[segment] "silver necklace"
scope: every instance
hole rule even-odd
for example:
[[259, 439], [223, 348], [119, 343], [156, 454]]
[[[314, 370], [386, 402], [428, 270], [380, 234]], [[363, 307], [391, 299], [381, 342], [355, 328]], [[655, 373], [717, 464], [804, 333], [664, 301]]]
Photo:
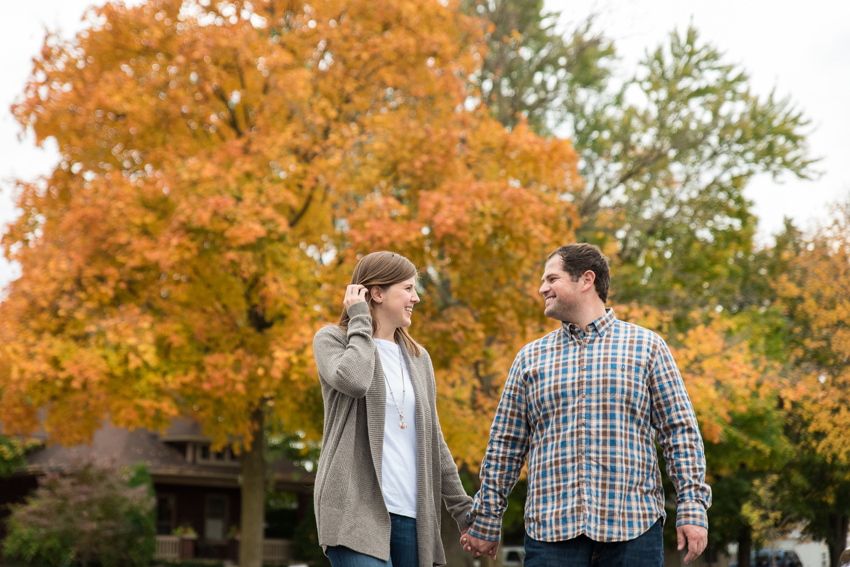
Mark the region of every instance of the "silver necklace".
[[402, 429], [406, 429], [406, 424], [404, 420], [404, 403], [406, 391], [406, 387], [404, 379], [404, 372], [403, 357], [400, 346], [397, 342], [398, 350], [403, 390], [402, 401], [402, 406], [400, 410], [395, 398], [390, 382], [386, 374], [385, 375], [385, 379], [388, 386], [399, 417], [399, 427]]

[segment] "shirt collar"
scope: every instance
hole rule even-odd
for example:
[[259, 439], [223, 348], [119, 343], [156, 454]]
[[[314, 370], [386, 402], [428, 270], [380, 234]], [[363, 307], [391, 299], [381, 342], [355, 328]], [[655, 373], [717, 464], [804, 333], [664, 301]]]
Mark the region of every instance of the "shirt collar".
[[580, 339], [584, 333], [590, 334], [595, 330], [600, 337], [604, 336], [606, 332], [617, 320], [616, 316], [612, 308], [606, 308], [604, 315], [591, 322], [585, 330], [581, 330], [577, 324], [562, 322], [562, 328], [570, 339]]

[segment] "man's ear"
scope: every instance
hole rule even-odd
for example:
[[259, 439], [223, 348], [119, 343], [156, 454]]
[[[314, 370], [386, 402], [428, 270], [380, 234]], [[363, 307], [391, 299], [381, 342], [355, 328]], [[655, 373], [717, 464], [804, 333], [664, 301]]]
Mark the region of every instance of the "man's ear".
[[383, 289], [379, 286], [374, 286], [369, 289], [369, 292], [372, 298], [373, 303], [383, 303]]
[[596, 276], [594, 271], [588, 270], [582, 276], [581, 280], [582, 282], [581, 291], [585, 292], [593, 288]]

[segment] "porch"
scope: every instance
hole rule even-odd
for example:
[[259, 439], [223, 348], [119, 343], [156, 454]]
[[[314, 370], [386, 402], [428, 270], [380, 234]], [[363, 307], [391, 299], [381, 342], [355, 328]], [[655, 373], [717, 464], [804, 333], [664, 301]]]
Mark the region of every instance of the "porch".
[[[171, 535], [157, 535], [156, 540], [156, 549], [155, 558], [164, 560], [191, 559], [198, 557], [198, 537], [186, 537]], [[293, 541], [286, 539], [263, 539], [263, 562], [267, 564], [274, 564], [287, 565], [293, 559], [291, 549]], [[227, 558], [237, 558], [239, 541], [236, 537], [227, 541]]]

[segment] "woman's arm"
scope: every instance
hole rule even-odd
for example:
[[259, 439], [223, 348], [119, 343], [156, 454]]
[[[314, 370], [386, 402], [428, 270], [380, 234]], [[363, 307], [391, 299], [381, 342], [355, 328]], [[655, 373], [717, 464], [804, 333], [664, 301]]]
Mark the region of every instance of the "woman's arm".
[[472, 498], [466, 494], [459, 476], [458, 469], [451, 453], [444, 439], [436, 407], [436, 384], [432, 364], [426, 351], [422, 354], [427, 358], [429, 374], [429, 382], [431, 393], [430, 407], [433, 414], [433, 420], [436, 425], [438, 436], [441, 482], [441, 495], [446, 504], [447, 509], [458, 525], [459, 530], [463, 533], [469, 526], [467, 519], [467, 514], [471, 510], [473, 502]]
[[467, 520], [467, 516], [473, 505], [473, 498], [466, 494], [460, 479], [458, 469], [440, 430], [439, 436], [442, 484], [442, 496], [448, 511], [455, 520], [460, 531], [464, 532], [470, 525]]
[[375, 344], [372, 338], [372, 323], [368, 305], [364, 302], [358, 302], [347, 308], [350, 319], [346, 338], [344, 338], [332, 328], [321, 329], [316, 335], [313, 342], [314, 355], [320, 377], [334, 389], [346, 395], [356, 398], [364, 397], [372, 382], [375, 363]]

